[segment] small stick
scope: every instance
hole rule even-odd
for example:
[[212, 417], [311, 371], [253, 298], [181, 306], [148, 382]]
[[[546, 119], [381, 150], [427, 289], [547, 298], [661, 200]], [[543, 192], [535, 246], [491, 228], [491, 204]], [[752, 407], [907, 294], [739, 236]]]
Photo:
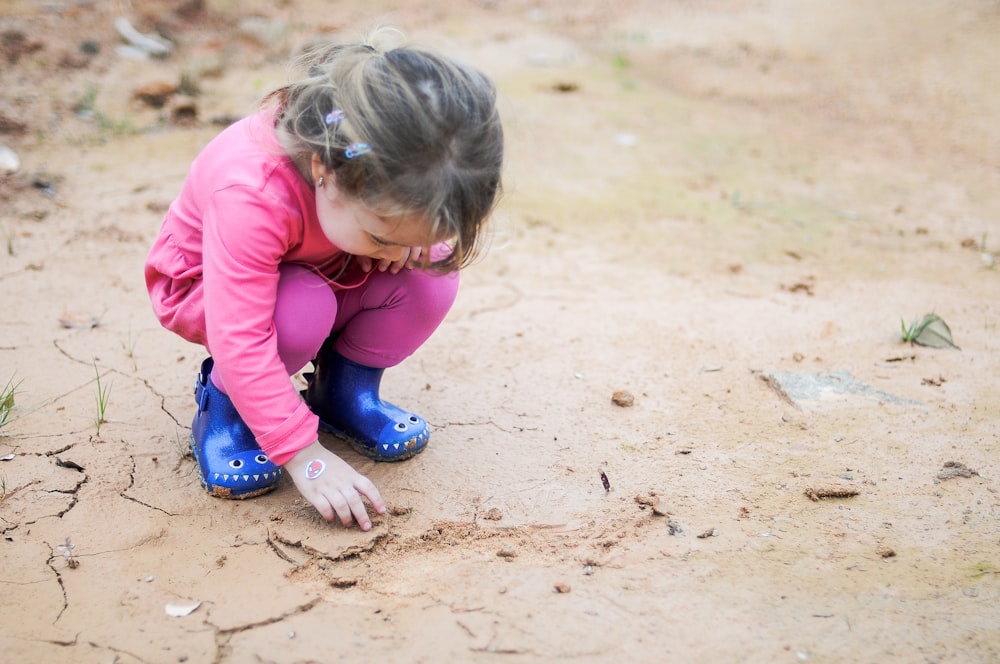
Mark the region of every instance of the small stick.
[[859, 492], [853, 489], [833, 487], [831, 488], [820, 488], [814, 489], [810, 488], [805, 491], [805, 495], [815, 502], [825, 498], [847, 498], [857, 496]]

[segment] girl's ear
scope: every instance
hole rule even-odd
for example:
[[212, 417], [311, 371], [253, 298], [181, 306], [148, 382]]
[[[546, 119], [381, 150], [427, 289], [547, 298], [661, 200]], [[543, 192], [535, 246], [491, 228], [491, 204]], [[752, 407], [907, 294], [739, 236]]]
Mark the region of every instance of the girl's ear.
[[328, 184], [332, 185], [334, 176], [333, 172], [329, 171], [323, 163], [319, 155], [314, 153], [311, 160], [311, 174], [314, 185], [319, 182], [322, 177], [323, 181], [324, 187]]

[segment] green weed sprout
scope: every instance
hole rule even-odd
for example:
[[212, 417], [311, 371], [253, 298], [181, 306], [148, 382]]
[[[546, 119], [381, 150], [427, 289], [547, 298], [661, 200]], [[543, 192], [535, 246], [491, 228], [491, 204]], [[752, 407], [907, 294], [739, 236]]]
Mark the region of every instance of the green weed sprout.
[[902, 342], [937, 348], [959, 348], [954, 344], [949, 326], [937, 314], [929, 313], [914, 321], [908, 326], [901, 318]]
[[15, 406], [15, 395], [21, 381], [14, 382], [13, 376], [0, 391], [0, 427], [3, 427], [8, 421]]
[[102, 426], [106, 421], [105, 416], [110, 390], [110, 385], [102, 385], [100, 373], [95, 360], [94, 363], [98, 393], [97, 394], [97, 419], [96, 421], [97, 435], [100, 435], [100, 430]]

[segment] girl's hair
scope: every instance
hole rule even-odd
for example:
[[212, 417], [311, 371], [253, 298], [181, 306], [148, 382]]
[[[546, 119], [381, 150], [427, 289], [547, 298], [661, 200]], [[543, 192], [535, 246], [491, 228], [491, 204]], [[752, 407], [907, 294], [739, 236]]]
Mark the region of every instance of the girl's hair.
[[383, 28], [372, 33], [361, 43], [321, 47], [305, 53], [306, 77], [274, 92], [266, 99], [277, 104], [277, 130], [283, 146], [297, 163], [307, 163], [315, 153], [335, 175], [338, 188], [381, 216], [392, 218], [413, 215], [430, 221], [432, 237], [448, 239], [452, 252], [429, 266], [446, 273], [469, 263], [481, 250], [481, 230], [500, 196], [503, 153], [503, 131], [496, 105], [496, 90], [490, 79], [477, 70], [416, 46], [389, 48], [386, 41], [399, 32]]

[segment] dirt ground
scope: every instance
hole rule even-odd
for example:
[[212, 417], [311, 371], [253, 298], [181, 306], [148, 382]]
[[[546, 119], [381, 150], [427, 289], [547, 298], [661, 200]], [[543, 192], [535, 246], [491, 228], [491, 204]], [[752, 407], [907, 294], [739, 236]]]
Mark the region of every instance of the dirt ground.
[[[1000, 6], [994, 0], [686, 0], [413, 2], [8, 0], [0, 5], [0, 142], [20, 158], [20, 169], [0, 177], [1, 386], [16, 387], [0, 432], [0, 660], [14, 662], [634, 661], [639, 662], [1000, 662], [1000, 266]], [[187, 448], [194, 377], [203, 353], [158, 327], [142, 286], [142, 259], [198, 148], [288, 77], [288, 59], [316, 37], [356, 37], [377, 21], [399, 25], [412, 37], [481, 66], [498, 82], [509, 140], [506, 192], [487, 257], [466, 271], [458, 302], [441, 330], [412, 359], [386, 374], [383, 395], [422, 414], [435, 426], [428, 451], [401, 465], [373, 464], [331, 436], [322, 439], [374, 480], [394, 509], [368, 533], [322, 522], [288, 482], [264, 498], [232, 503], [205, 495]], [[934, 311], [947, 322], [960, 350], [903, 344], [899, 324]], [[848, 376], [863, 390], [789, 394], [778, 378]], [[141, 33], [170, 39], [168, 56], [140, 58], [114, 27], [121, 16]], [[616, 391], [633, 396], [632, 406], [614, 403]]]

